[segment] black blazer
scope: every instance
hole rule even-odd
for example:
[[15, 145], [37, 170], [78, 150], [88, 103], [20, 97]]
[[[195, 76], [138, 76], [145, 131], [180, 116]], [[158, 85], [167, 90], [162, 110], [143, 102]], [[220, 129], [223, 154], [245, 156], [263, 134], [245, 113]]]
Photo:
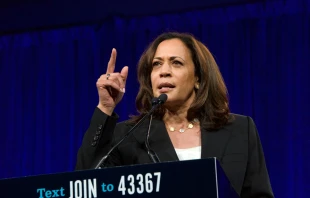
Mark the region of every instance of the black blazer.
[[[240, 196], [245, 198], [252, 197], [264, 197], [269, 198], [274, 197], [271, 187], [268, 173], [266, 167], [263, 151], [259, 136], [255, 125], [252, 118], [240, 115], [232, 114], [234, 117], [234, 121], [221, 129], [212, 132], [201, 129], [201, 158], [217, 157], [233, 187]], [[96, 108], [92, 117], [90, 125], [83, 139], [83, 142], [78, 152], [76, 170], [89, 169], [93, 168], [99, 161], [101, 157], [105, 155], [110, 148], [114, 141], [118, 141], [132, 126], [125, 122], [117, 123], [118, 117], [115, 113], [111, 116], [108, 116], [97, 108]], [[149, 121], [145, 120], [139, 128], [112, 152], [108, 162], [108, 166], [121, 166], [135, 164], [152, 163], [145, 149], [144, 143]], [[179, 161], [163, 121], [159, 120], [153, 119], [150, 134], [150, 146], [157, 154], [161, 161]]]

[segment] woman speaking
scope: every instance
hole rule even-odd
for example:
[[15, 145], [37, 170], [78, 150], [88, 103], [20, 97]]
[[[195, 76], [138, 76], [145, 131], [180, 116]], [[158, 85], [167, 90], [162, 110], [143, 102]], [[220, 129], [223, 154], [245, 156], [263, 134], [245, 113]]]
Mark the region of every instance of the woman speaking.
[[[206, 46], [189, 34], [172, 32], [168, 32], [160, 35], [152, 42], [139, 59], [137, 75], [140, 86], [136, 101], [136, 105], [139, 115], [131, 117], [128, 121], [117, 123], [118, 116], [114, 111], [115, 107], [122, 99], [125, 92], [128, 69], [126, 65], [119, 73], [115, 72], [116, 50], [112, 50], [106, 74], [101, 75], [96, 84], [98, 90], [99, 102], [93, 114], [90, 125], [84, 136], [83, 141], [78, 153], [76, 168], [77, 170], [94, 168], [102, 158], [111, 148], [118, 141], [138, 122], [152, 109], [153, 98], [157, 98], [165, 93], [168, 99], [154, 110], [151, 117], [144, 121], [132, 134], [116, 147], [102, 166], [121, 166], [135, 164], [153, 163], [154, 159], [162, 162], [166, 161], [189, 160], [216, 157], [219, 161], [232, 185], [241, 197], [274, 197], [272, 191], [266, 166], [262, 146], [254, 122], [250, 117], [230, 113], [226, 86], [215, 60]], [[147, 153], [146, 146], [154, 153], [153, 158]], [[147, 144], [145, 144], [146, 131], [149, 131], [149, 138]]]

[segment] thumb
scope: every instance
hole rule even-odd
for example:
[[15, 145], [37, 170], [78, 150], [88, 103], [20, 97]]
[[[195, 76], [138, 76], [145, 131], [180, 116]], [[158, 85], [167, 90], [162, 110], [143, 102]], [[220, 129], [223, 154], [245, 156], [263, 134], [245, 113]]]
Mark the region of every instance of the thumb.
[[128, 68], [129, 70], [128, 66], [124, 66], [126, 67], [123, 67], [120, 73], [120, 74], [122, 78], [124, 83], [124, 87], [125, 87], [128, 75]]

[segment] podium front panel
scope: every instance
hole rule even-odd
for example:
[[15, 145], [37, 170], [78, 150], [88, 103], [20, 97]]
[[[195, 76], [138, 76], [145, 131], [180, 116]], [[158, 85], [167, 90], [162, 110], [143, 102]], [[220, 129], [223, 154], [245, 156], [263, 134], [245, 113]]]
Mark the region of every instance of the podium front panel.
[[[23, 197], [32, 198], [64, 197], [69, 198], [90, 198], [113, 197], [176, 197], [180, 198], [185, 197], [191, 197], [200, 198], [198, 197], [211, 198], [225, 197], [233, 198], [237, 197], [235, 193], [217, 162], [215, 158], [207, 158], [209, 159], [169, 162], [151, 164], [137, 165], [90, 170], [44, 175], [5, 179], [0, 180], [1, 198], [19, 198]], [[219, 193], [219, 188], [223, 191]]]

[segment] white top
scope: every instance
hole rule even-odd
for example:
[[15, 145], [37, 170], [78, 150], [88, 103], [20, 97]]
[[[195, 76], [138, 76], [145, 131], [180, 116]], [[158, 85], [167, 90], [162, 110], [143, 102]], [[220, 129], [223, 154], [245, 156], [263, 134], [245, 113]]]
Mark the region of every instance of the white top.
[[175, 148], [176, 154], [177, 154], [180, 161], [184, 160], [188, 160], [199, 159], [201, 158], [201, 146], [197, 146], [199, 147], [195, 147], [186, 149], [179, 149]]

